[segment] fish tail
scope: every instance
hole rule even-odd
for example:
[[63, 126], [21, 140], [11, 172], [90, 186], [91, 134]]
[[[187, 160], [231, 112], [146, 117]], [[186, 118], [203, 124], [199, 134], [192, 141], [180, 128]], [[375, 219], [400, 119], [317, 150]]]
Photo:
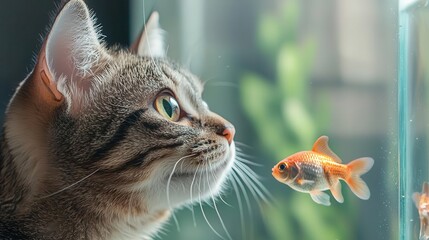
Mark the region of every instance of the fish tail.
[[365, 158], [361, 158], [354, 160], [348, 164], [347, 165], [348, 173], [349, 173], [347, 178], [345, 179], [352, 191], [355, 195], [364, 200], [366, 200], [370, 198], [370, 191], [366, 183], [362, 180], [360, 176], [368, 172], [372, 167], [374, 163], [374, 159], [367, 157], [363, 157]]

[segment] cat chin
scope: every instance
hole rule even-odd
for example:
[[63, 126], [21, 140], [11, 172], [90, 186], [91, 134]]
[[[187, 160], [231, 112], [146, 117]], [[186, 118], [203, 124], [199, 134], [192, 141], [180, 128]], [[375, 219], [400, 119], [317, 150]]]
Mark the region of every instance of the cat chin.
[[166, 181], [161, 181], [157, 184], [151, 187], [152, 190], [150, 196], [150, 209], [172, 209], [197, 202], [202, 202], [218, 196], [222, 191], [225, 185], [225, 181], [233, 166], [235, 159], [235, 145], [232, 143], [226, 156], [221, 161], [217, 160], [215, 164], [211, 164], [208, 170], [201, 171], [201, 169], [197, 169], [193, 172], [177, 173], [170, 176], [168, 174]]

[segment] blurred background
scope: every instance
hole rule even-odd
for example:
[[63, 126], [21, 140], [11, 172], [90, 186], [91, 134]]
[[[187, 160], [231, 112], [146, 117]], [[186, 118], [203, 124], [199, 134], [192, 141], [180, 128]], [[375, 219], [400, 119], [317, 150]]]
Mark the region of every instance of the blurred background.
[[[260, 181], [270, 192], [272, 196], [268, 204], [253, 196], [253, 192], [238, 185], [236, 191], [231, 182], [222, 197], [225, 202], [219, 200], [216, 204], [231, 239], [301, 239], [305, 240], [362, 239], [397, 239], [399, 234], [398, 151], [398, 96], [397, 91], [398, 1], [349, 0], [333, 1], [307, 0], [215, 0], [157, 0], [106, 1], [98, 0], [86, 0], [89, 7], [94, 10], [108, 45], [119, 44], [126, 48], [133, 41], [142, 28], [145, 20], [153, 10], [160, 11], [160, 25], [167, 31], [168, 56], [187, 67], [206, 82], [204, 98], [212, 109], [233, 123], [237, 129], [236, 140], [246, 159], [261, 165], [257, 167], [251, 166], [261, 177]], [[366, 201], [358, 199], [343, 182], [344, 204], [339, 204], [331, 197], [332, 206], [326, 207], [314, 203], [308, 194], [299, 193], [273, 179], [271, 175], [271, 167], [285, 157], [298, 151], [311, 149], [313, 142], [321, 135], [329, 135], [331, 148], [346, 162], [368, 155], [376, 160], [373, 169], [363, 177], [371, 189], [371, 198]], [[41, 45], [41, 39], [56, 7], [52, 0], [20, 0], [16, 1], [2, 1], [0, 9], [0, 121], [9, 100], [18, 84], [31, 70], [34, 58]], [[215, 232], [228, 239], [213, 205], [205, 204], [203, 209], [209, 222], [205, 220], [198, 205], [176, 211], [177, 224], [171, 219], [158, 239], [221, 239]], [[418, 217], [414, 208], [410, 207], [412, 226], [410, 231], [418, 231]], [[422, 184], [416, 184], [415, 191], [420, 190]]]

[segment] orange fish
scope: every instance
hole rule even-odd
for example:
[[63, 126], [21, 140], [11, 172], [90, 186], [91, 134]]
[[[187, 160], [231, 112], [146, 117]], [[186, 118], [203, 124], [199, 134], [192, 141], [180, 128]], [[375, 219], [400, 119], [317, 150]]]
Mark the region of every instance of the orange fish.
[[425, 182], [424, 181], [423, 186], [422, 193], [417, 193], [417, 192], [413, 194], [413, 199], [419, 213], [420, 223], [420, 230], [419, 239], [424, 240], [425, 240], [429, 239], [429, 224], [428, 226], [429, 220], [429, 183]]
[[322, 136], [315, 142], [312, 151], [302, 151], [294, 154], [284, 159], [274, 166], [272, 170], [272, 174], [278, 181], [288, 185], [294, 190], [302, 192], [309, 193], [311, 197], [316, 203], [328, 206], [330, 205], [330, 196], [322, 191], [329, 189], [336, 200], [341, 203], [344, 201], [341, 191], [340, 179], [345, 181], [349, 186], [355, 195], [362, 199], [366, 200], [370, 198], [370, 191], [367, 185], [360, 177], [371, 169], [374, 163], [373, 159], [368, 157], [360, 158], [353, 161], [348, 164], [343, 164], [340, 158], [328, 147], [328, 136]]

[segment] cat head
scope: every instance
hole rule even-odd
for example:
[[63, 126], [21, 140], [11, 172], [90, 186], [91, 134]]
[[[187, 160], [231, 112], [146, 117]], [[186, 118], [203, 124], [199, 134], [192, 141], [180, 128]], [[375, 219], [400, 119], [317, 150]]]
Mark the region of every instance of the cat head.
[[5, 125], [5, 136], [21, 179], [29, 189], [28, 201], [60, 200], [75, 196], [74, 201], [88, 200], [100, 212], [108, 210], [117, 213], [132, 211], [149, 211], [164, 210], [194, 201], [202, 200], [219, 193], [235, 158], [234, 127], [227, 121], [210, 110], [202, 98], [203, 85], [197, 77], [168, 60], [163, 49], [162, 31], [159, 27], [157, 13], [152, 14], [138, 40], [128, 49], [108, 48], [100, 38], [99, 30], [94, 24], [94, 20], [82, 0], [70, 0], [61, 10], [43, 44], [32, 72], [20, 85], [8, 107]]

